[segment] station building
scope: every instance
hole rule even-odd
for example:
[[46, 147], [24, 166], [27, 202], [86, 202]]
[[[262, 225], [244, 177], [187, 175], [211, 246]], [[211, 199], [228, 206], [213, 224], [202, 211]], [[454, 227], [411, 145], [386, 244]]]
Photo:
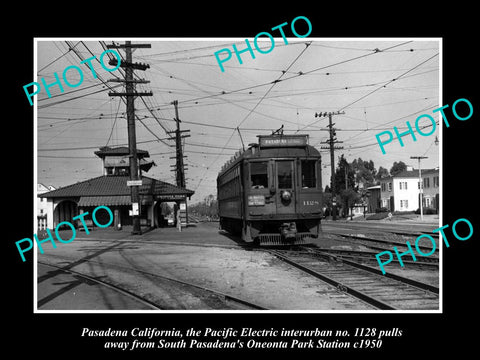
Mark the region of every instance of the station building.
[[[85, 217], [88, 224], [92, 224], [91, 217], [92, 211], [98, 206], [108, 206], [114, 215], [112, 226], [119, 228], [124, 225], [132, 225], [131, 211], [132, 207], [131, 198], [131, 189], [126, 182], [130, 180], [129, 167], [129, 147], [103, 147], [94, 152], [102, 161], [103, 175], [37, 195], [41, 199], [46, 199], [45, 212], [47, 223], [47, 228], [54, 229], [60, 222], [67, 221], [77, 226], [81, 226], [80, 220], [74, 221], [73, 217], [86, 212], [90, 213]], [[156, 227], [161, 226], [164, 222], [162, 210], [162, 203], [175, 202], [178, 209], [186, 209], [187, 200], [193, 195], [194, 191], [179, 187], [147, 176], [143, 176], [142, 172], [147, 172], [155, 165], [153, 161], [148, 161], [149, 153], [143, 150], [137, 150], [139, 174], [142, 184], [139, 188], [140, 221], [142, 226]], [[109, 219], [103, 220], [97, 216], [99, 223], [107, 223]], [[100, 215], [100, 210], [96, 215]]]

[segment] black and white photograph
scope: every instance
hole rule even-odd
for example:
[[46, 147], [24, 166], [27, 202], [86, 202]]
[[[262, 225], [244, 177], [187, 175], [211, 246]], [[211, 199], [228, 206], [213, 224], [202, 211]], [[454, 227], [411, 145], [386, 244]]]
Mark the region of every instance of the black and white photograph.
[[[148, 39], [118, 40], [37, 40], [37, 83], [31, 86], [37, 93], [37, 235], [40, 241], [37, 259], [37, 310], [215, 310], [248, 311], [317, 310], [321, 311], [440, 310], [440, 249], [438, 236], [441, 186], [439, 119], [434, 110], [440, 108], [441, 40], [435, 39], [329, 39], [261, 36], [252, 41], [239, 39], [223, 40]], [[468, 103], [458, 104], [459, 114], [468, 116]]]
[[447, 26], [441, 29], [408, 28], [408, 18], [394, 32], [382, 19], [374, 30], [327, 28], [320, 15], [307, 11], [288, 11], [280, 15], [223, 18], [203, 28], [199, 22], [160, 25], [157, 31], [96, 28], [34, 31], [16, 46], [25, 48], [21, 74], [15, 81], [15, 106], [23, 115], [9, 118], [12, 140], [21, 139], [9, 161], [22, 175], [8, 186], [11, 225], [7, 229], [9, 262], [13, 262], [10, 292], [18, 322], [8, 321], [13, 336], [20, 328], [34, 338], [35, 346], [56, 335], [59, 348], [49, 347], [52, 356], [63, 349], [77, 349], [79, 354], [137, 357], [166, 356], [190, 353], [223, 355], [310, 352], [318, 356], [406, 354], [433, 354], [470, 348], [475, 328], [468, 328], [469, 312], [474, 310], [476, 229], [475, 150], [476, 95], [470, 88], [475, 81], [472, 56], [464, 46], [472, 34], [454, 38]]

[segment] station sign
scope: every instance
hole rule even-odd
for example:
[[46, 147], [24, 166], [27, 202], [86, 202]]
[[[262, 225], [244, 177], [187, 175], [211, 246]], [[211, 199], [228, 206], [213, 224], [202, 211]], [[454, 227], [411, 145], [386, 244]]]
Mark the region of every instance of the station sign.
[[142, 180], [130, 180], [128, 181], [127, 182], [127, 186], [142, 186]]
[[183, 195], [173, 194], [171, 195], [159, 195], [155, 196], [155, 200], [165, 200], [170, 201], [181, 200], [185, 200], [186, 196], [187, 195]]

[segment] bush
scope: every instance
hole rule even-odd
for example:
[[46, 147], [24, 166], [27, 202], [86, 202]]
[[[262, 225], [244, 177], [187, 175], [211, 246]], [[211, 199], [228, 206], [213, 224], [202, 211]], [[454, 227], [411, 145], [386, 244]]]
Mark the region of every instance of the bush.
[[392, 213], [394, 214], [392, 215], [404, 215], [413, 214], [416, 212], [412, 211], [396, 211]]
[[378, 208], [374, 211], [377, 213], [381, 213], [390, 211], [385, 207], [380, 207], [382, 208]]
[[[432, 208], [423, 208], [423, 214], [428, 215], [432, 214], [436, 214], [438, 213], [436, 209]], [[415, 214], [420, 214], [420, 208], [418, 208], [415, 212]]]
[[388, 213], [386, 212], [380, 212], [382, 213], [377, 213], [373, 215], [366, 217], [366, 220], [380, 220], [388, 217]]

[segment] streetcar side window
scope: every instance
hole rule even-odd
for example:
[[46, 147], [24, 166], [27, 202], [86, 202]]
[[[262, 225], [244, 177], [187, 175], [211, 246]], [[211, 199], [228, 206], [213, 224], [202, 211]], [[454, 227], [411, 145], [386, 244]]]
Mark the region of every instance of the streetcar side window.
[[301, 172], [302, 184], [302, 188], [315, 188], [316, 186], [316, 167], [315, 165], [316, 161], [314, 160], [302, 160], [301, 163]]
[[250, 173], [251, 187], [254, 189], [259, 189], [268, 188], [268, 162], [251, 162], [250, 165]]

